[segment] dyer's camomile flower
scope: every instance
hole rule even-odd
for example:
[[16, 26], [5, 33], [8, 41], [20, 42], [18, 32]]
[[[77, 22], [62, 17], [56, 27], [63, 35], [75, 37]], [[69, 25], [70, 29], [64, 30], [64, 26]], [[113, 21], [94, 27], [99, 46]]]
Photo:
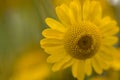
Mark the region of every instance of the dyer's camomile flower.
[[55, 71], [61, 70], [71, 66], [73, 76], [77, 78], [79, 80], [83, 80], [86, 74], [88, 76], [92, 74], [92, 70], [93, 68], [96, 73], [100, 74], [105, 70], [109, 68], [109, 61], [113, 60], [112, 59], [112, 55], [116, 53], [116, 48], [115, 50], [114, 45], [118, 40], [119, 39], [115, 36], [119, 30], [119, 29], [116, 24], [116, 22], [115, 20], [111, 20], [109, 16], [102, 16], [102, 11], [100, 3], [97, 1], [91, 1], [87, 0], [82, 4], [81, 5], [79, 0], [73, 0], [69, 5], [67, 4], [63, 4], [57, 7], [56, 8], [56, 13], [59, 19], [60, 20], [56, 20], [51, 18], [46, 18], [46, 22], [49, 27], [50, 28], [45, 29], [42, 34], [45, 38], [40, 41], [41, 47], [50, 55], [47, 60], [50, 63], [54, 63], [52, 70]]

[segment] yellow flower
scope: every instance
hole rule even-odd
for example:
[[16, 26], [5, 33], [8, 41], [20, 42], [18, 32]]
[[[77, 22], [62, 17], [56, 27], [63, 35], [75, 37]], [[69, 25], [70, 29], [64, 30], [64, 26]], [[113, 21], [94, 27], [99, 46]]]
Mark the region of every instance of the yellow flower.
[[47, 53], [51, 55], [47, 60], [50, 63], [54, 63], [53, 67], [52, 68], [53, 71], [57, 71], [71, 66], [73, 76], [77, 78], [79, 80], [83, 80], [86, 74], [88, 76], [92, 74], [92, 67], [96, 73], [100, 74], [105, 70], [109, 68], [109, 61], [113, 60], [112, 59], [112, 53], [116, 54], [116, 50], [113, 46], [118, 40], [119, 39], [115, 36], [119, 29], [116, 24], [116, 22], [115, 20], [111, 20], [109, 16], [102, 16], [102, 11], [100, 3], [97, 1], [92, 1], [86, 0], [82, 6], [80, 3], [81, 2], [77, 0], [73, 0], [69, 5], [63, 4], [57, 7], [56, 8], [56, 12], [59, 19], [60, 20], [55, 20], [51, 18], [48, 18], [45, 20], [47, 24], [50, 28], [45, 29], [42, 34], [45, 38], [40, 41], [41, 46]]
[[47, 78], [49, 76], [50, 72], [48, 64], [45, 62], [46, 57], [47, 56], [42, 54], [44, 53], [43, 50], [31, 50], [27, 51], [24, 51], [26, 52], [17, 59], [15, 65], [14, 63], [13, 74], [10, 79], [11, 80], [39, 80], [37, 79], [41, 80], [45, 80], [45, 78]]

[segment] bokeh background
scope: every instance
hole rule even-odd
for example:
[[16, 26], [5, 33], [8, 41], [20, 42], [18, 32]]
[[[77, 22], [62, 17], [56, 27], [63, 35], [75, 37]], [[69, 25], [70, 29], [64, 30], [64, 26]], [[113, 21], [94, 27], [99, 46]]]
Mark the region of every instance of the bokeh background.
[[[46, 59], [48, 55], [42, 50], [40, 46], [39, 41], [43, 38], [41, 34], [42, 30], [46, 28], [47, 26], [44, 21], [46, 17], [51, 17], [57, 19], [55, 12], [55, 7], [61, 5], [59, 4], [65, 3], [69, 4], [70, 1], [73, 1], [71, 0], [0, 0], [0, 80], [76, 80], [74, 77], [73, 79], [70, 69], [68, 69], [56, 72], [52, 72], [51, 69], [51, 64], [46, 63]], [[98, 0], [101, 2], [103, 10], [103, 15], [108, 15], [112, 18], [117, 20], [119, 27], [120, 25], [120, 0]], [[114, 61], [112, 65], [114, 66], [109, 71], [105, 71], [102, 75], [93, 74], [92, 76], [86, 78], [86, 80], [120, 80], [120, 55], [117, 55], [117, 61]], [[118, 42], [117, 46], [119, 49], [120, 42]], [[85, 0], [81, 0], [79, 1], [83, 1]]]

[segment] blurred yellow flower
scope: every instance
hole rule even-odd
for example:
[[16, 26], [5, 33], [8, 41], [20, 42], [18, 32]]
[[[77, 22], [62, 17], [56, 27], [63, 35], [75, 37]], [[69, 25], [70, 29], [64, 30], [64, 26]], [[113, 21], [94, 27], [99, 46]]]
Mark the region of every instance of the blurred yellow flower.
[[115, 71], [119, 71], [120, 69], [120, 48], [118, 48], [118, 52], [115, 56], [114, 54], [113, 61], [111, 63], [111, 68], [115, 70]]
[[46, 57], [45, 59], [46, 56], [42, 53], [44, 53], [42, 50], [38, 51], [40, 50], [34, 51], [29, 50], [29, 52], [28, 52], [23, 55], [16, 61], [14, 69], [13, 73], [14, 71], [13, 75], [10, 80], [36, 80], [40, 79], [38, 80], [43, 80], [49, 76], [49, 68], [46, 62], [45, 63], [46, 59], [45, 61]]
[[47, 60], [50, 63], [54, 63], [54, 65], [52, 69], [54, 71], [56, 71], [72, 66], [72, 70], [73, 76], [77, 78], [79, 80], [83, 80], [85, 76], [85, 75], [90, 76], [92, 73], [92, 66], [96, 73], [100, 74], [105, 70], [109, 68], [109, 61], [113, 60], [112, 59], [112, 53], [116, 54], [118, 52], [117, 51], [113, 46], [118, 40], [118, 39], [115, 35], [119, 30], [119, 29], [116, 24], [116, 22], [115, 20], [111, 20], [109, 16], [102, 17], [102, 9], [100, 4], [99, 1], [92, 1], [86, 0], [82, 6], [80, 3], [81, 2], [77, 0], [73, 0], [69, 5], [63, 4], [57, 7], [56, 8], [56, 12], [58, 17], [60, 21], [55, 20], [51, 18], [47, 18], [46, 21], [47, 24], [50, 28], [44, 30], [43, 33], [42, 33], [45, 38], [40, 41], [41, 47], [45, 49], [45, 51], [51, 55]]

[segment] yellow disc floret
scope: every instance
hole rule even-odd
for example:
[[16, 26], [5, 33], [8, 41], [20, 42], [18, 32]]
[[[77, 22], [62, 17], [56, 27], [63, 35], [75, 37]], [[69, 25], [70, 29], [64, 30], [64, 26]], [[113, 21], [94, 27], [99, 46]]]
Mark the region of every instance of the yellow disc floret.
[[80, 22], [82, 23], [77, 24], [79, 23], [70, 26], [66, 33], [64, 37], [64, 46], [66, 51], [73, 57], [79, 59], [87, 59], [91, 57], [96, 54], [100, 47], [101, 41], [101, 37], [100, 32], [98, 28], [99, 27], [95, 27], [97, 26], [89, 22]]

